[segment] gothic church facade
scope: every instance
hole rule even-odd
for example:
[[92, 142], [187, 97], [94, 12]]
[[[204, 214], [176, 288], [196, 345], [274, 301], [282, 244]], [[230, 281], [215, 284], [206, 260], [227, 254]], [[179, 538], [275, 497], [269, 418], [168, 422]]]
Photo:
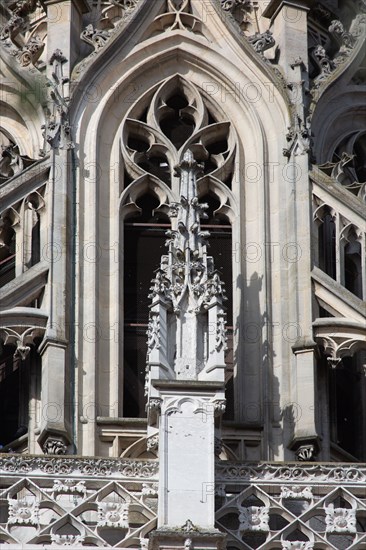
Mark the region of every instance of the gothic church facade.
[[83, 547], [218, 549], [366, 549], [366, 285], [366, 113], [365, 0], [5, 0], [0, 9], [1, 82], [0, 235], [0, 543], [8, 549], [64, 546]]

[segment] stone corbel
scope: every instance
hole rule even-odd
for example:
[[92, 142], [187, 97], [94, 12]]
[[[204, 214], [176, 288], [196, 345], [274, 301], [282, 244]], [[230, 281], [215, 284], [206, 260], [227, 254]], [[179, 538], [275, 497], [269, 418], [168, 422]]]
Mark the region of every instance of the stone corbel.
[[310, 462], [315, 461], [317, 455], [318, 455], [320, 448], [319, 438], [312, 436], [300, 436], [293, 439], [289, 448], [294, 451], [295, 455], [297, 461], [304, 462]]
[[215, 417], [219, 417], [223, 415], [225, 413], [226, 407], [226, 399], [215, 399], [213, 403]]
[[158, 419], [161, 413], [162, 399], [158, 397], [152, 397], [148, 400], [147, 407], [148, 416], [149, 424], [152, 426], [156, 425], [158, 421]]
[[360, 323], [353, 322], [343, 318], [327, 318], [325, 319], [319, 319], [314, 322], [314, 336], [319, 346], [323, 349], [324, 353], [327, 357], [327, 361], [331, 368], [336, 368], [341, 365], [342, 358], [349, 356], [353, 356], [356, 352], [362, 349], [366, 349], [366, 336], [364, 328]]
[[23, 361], [27, 358], [35, 339], [43, 336], [45, 332], [47, 317], [45, 314], [30, 314], [29, 310], [33, 308], [15, 308], [1, 312], [0, 338], [4, 345], [13, 345], [17, 347], [13, 356], [18, 357]]
[[49, 435], [44, 441], [42, 445], [41, 444], [44, 454], [51, 455], [64, 455], [67, 453], [67, 449], [68, 445], [67, 441], [64, 437], [60, 436]]
[[0, 337], [3, 341], [4, 345], [15, 345], [16, 347], [14, 354], [14, 358], [19, 357], [23, 362], [27, 358], [31, 349], [29, 344], [33, 345], [34, 332], [35, 330], [38, 336], [41, 335], [36, 327], [31, 327], [27, 329], [22, 333], [19, 333], [14, 330], [10, 328], [0, 328]]
[[310, 445], [300, 445], [295, 454], [298, 461], [313, 461], [315, 457], [315, 448], [313, 444], [308, 444]]
[[361, 349], [366, 349], [366, 336], [362, 339], [338, 337], [328, 337], [323, 335], [316, 338], [327, 357], [327, 362], [332, 369], [336, 368], [342, 363], [342, 357], [351, 356]]

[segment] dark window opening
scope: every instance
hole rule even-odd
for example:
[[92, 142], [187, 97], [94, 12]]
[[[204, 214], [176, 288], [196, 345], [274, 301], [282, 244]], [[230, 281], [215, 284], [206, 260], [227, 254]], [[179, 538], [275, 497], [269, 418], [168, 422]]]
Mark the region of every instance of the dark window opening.
[[[203, 143], [207, 151], [209, 156], [204, 162], [204, 174], [206, 175], [216, 170], [221, 163], [223, 159], [227, 159], [229, 152], [229, 147], [227, 139], [221, 138], [214, 141], [210, 143]], [[224, 172], [219, 175], [224, 184], [231, 188], [231, 182], [233, 174], [233, 170], [232, 163], [226, 165]]]
[[128, 147], [138, 152], [146, 152], [150, 147], [150, 145], [148, 141], [141, 138], [138, 138], [130, 136], [128, 140]]
[[232, 189], [232, 185], [233, 173], [232, 167], [231, 166], [227, 168], [224, 173], [221, 177], [222, 182], [230, 189]]
[[[164, 214], [154, 213], [154, 209], [159, 205], [159, 201], [150, 195], [146, 195], [136, 202], [142, 210], [141, 214], [127, 219], [124, 226], [124, 375], [123, 416], [128, 417], [146, 417], [144, 392], [147, 342], [146, 334], [150, 302], [149, 298], [151, 283], [155, 270], [159, 267], [161, 256], [167, 253], [165, 231], [171, 227], [170, 221]], [[203, 220], [202, 229], [210, 231], [208, 254], [213, 256], [216, 270], [220, 271], [228, 299], [225, 303], [227, 313], [228, 347], [226, 358], [228, 365], [228, 375], [227, 398], [229, 403], [227, 417], [233, 417], [233, 397], [232, 360], [232, 264], [231, 226], [228, 221], [213, 215], [220, 204], [212, 195], [208, 195], [199, 200], [209, 203], [208, 219]]]
[[36, 264], [40, 261], [40, 218], [38, 213], [36, 213], [37, 219], [37, 220], [32, 229], [31, 240], [31, 266], [35, 265]]
[[345, 357], [337, 368], [329, 370], [329, 397], [330, 419], [330, 429], [331, 441], [356, 458], [360, 460], [365, 460], [364, 437], [364, 420], [363, 391], [364, 393], [363, 375], [360, 371], [359, 360], [359, 353], [352, 357]]
[[358, 133], [358, 135], [352, 134], [345, 137], [335, 149], [332, 160], [334, 162], [339, 162], [342, 158], [344, 154], [348, 154], [350, 157], [347, 163], [342, 168], [342, 184], [349, 186], [349, 189], [357, 194], [358, 192], [358, 187], [353, 185], [356, 182], [362, 183], [366, 182], [366, 133]]
[[217, 121], [216, 119], [208, 109], [207, 113], [208, 111], [208, 125], [210, 125], [216, 123]]
[[124, 172], [124, 179], [123, 177], [124, 185], [124, 189], [134, 181], [133, 178], [132, 179], [126, 170]]
[[[143, 138], [130, 136], [128, 140], [128, 147], [129, 147], [138, 153], [135, 158], [136, 163], [145, 171], [154, 175], [166, 183], [170, 188], [171, 182], [171, 170], [166, 156], [161, 152], [151, 152], [151, 154], [147, 153], [150, 148], [149, 142]], [[126, 172], [125, 174], [125, 179], [124, 188], [126, 188], [132, 181]]]
[[6, 284], [10, 281], [15, 278], [16, 250], [16, 241], [15, 232], [10, 226], [7, 233], [3, 235], [4, 246], [0, 247], [0, 288]]
[[293, 541], [302, 541], [306, 542], [310, 540], [309, 539], [303, 532], [298, 529], [296, 529], [286, 536], [286, 540]]
[[[211, 155], [216, 155], [222, 153], [222, 154], [227, 153], [228, 150], [228, 144], [227, 140], [223, 139], [224, 140], [216, 141], [214, 142], [209, 145], [206, 145], [206, 148], [210, 154]], [[223, 156], [227, 156], [227, 154], [226, 155]]]
[[147, 342], [146, 332], [147, 328], [150, 301], [148, 297], [154, 272], [159, 267], [161, 255], [168, 253], [165, 244], [166, 239], [165, 232], [170, 226], [169, 218], [159, 213], [153, 214], [153, 210], [159, 205], [159, 201], [150, 195], [146, 195], [137, 201], [138, 206], [142, 209], [141, 214], [127, 219], [124, 226], [124, 369], [124, 379], [123, 416], [128, 417], [146, 417], [144, 391]]
[[344, 275], [345, 287], [351, 292], [361, 299], [362, 299], [362, 282], [361, 259], [361, 245], [358, 241], [353, 240], [346, 245], [344, 251]]
[[319, 229], [319, 268], [335, 280], [336, 278], [336, 230], [334, 221], [329, 211], [326, 211]]
[[14, 357], [14, 348], [11, 346], [4, 346], [2, 356], [0, 360], [0, 450], [1, 453], [1, 448], [28, 432], [28, 419], [26, 410], [28, 403], [27, 397], [28, 393], [29, 378], [28, 359], [21, 363], [20, 358]]
[[170, 188], [171, 184], [171, 172], [170, 167], [168, 161], [166, 157], [162, 155], [153, 155], [148, 157], [145, 161], [140, 162], [139, 165], [142, 169], [154, 175], [166, 183]]
[[193, 133], [195, 129], [195, 123], [189, 111], [189, 105], [186, 98], [179, 94], [175, 94], [165, 101], [169, 110], [162, 120], [160, 122], [160, 127], [163, 132], [174, 145], [178, 150]]
[[357, 176], [359, 182], [362, 183], [366, 182], [366, 134], [361, 134], [363, 135], [359, 137], [354, 146], [355, 162], [355, 169]]
[[335, 317], [330, 312], [323, 308], [324, 307], [319, 306], [319, 318], [324, 318]]

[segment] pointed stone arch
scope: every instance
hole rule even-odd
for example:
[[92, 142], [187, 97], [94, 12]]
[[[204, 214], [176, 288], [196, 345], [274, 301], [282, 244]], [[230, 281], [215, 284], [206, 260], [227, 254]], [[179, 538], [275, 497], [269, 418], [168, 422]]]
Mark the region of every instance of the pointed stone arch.
[[[267, 239], [269, 195], [277, 205], [285, 192], [288, 201], [292, 200], [286, 183], [281, 174], [282, 166], [277, 161], [284, 145], [277, 137], [280, 128], [284, 138], [290, 119], [289, 104], [282, 84], [273, 71], [253, 49], [233, 28], [228, 29], [224, 19], [214, 6], [206, 13], [212, 36], [209, 42], [202, 34], [180, 29], [162, 33], [144, 40], [143, 34], [150, 18], [156, 17], [160, 7], [149, 5], [138, 23], [135, 17], [96, 55], [90, 66], [75, 84], [70, 108], [73, 116], [80, 119], [77, 140], [83, 145], [78, 154], [80, 164], [79, 191], [83, 210], [79, 215], [81, 232], [88, 241], [96, 242], [98, 233], [105, 264], [113, 266], [114, 277], [108, 278], [106, 269], [101, 273], [101, 263], [83, 262], [81, 303], [85, 303], [86, 296], [99, 292], [101, 300], [110, 304], [112, 295], [121, 301], [120, 274], [118, 263], [118, 245], [121, 241], [119, 209], [137, 213], [133, 201], [128, 200], [128, 192], [141, 187], [158, 190], [158, 175], [146, 176], [147, 169], [132, 168], [133, 160], [129, 161], [124, 131], [128, 127], [134, 138], [142, 131], [147, 145], [159, 153], [168, 149], [167, 140], [160, 140], [158, 151], [156, 129], [161, 119], [145, 118], [144, 110], [154, 101], [159, 102], [168, 90], [183, 88], [196, 98], [197, 114], [191, 112], [190, 117], [201, 117], [195, 129], [195, 137], [201, 141], [200, 148], [210, 148], [216, 137], [197, 105], [202, 101], [220, 126], [220, 136], [229, 131], [229, 155], [198, 184], [200, 194], [209, 188], [221, 200], [217, 215], [231, 221], [232, 231], [235, 302], [233, 306], [235, 347], [242, 340], [239, 328], [245, 326], [241, 307], [242, 295], [246, 289], [241, 277], [250, 280], [258, 271], [268, 274], [265, 254], [261, 255], [259, 265], [246, 264], [247, 273], [240, 275], [241, 266], [246, 260], [246, 241], [257, 242], [263, 250]], [[100, 339], [96, 342], [83, 342], [83, 348], [88, 366], [88, 374], [81, 383], [93, 387], [98, 384], [101, 402], [107, 415], [121, 414], [119, 395], [121, 365], [119, 336], [121, 329], [117, 303], [113, 302], [108, 312], [82, 306], [82, 325], [100, 323], [114, 328], [115, 337]], [[255, 316], [264, 310], [268, 286], [263, 285], [263, 292], [256, 297]], [[102, 364], [104, 356], [113, 364], [107, 378], [96, 372], [102, 367], [91, 367], [92, 363]], [[123, 33], [136, 27], [136, 44], [123, 44]], [[91, 87], [98, 91], [94, 102], [88, 102], [85, 90]], [[95, 441], [94, 426], [86, 425], [82, 430], [91, 434], [85, 439]], [[259, 377], [255, 384], [255, 399], [262, 400]], [[239, 395], [245, 385], [239, 372], [237, 376]], [[233, 175], [230, 185], [224, 179], [230, 165]], [[229, 56], [222, 48], [222, 36], [226, 37], [225, 46], [231, 51]], [[232, 356], [239, 365], [241, 350]], [[124, 181], [121, 175], [126, 168], [130, 177]], [[174, 155], [170, 154], [170, 170], [174, 162]], [[143, 118], [139, 127], [132, 121]], [[183, 147], [196, 145], [188, 140]], [[177, 192], [173, 185], [170, 200]], [[248, 399], [253, 399], [252, 390], [248, 390]], [[107, 57], [113, 43], [113, 56]], [[242, 67], [238, 83], [238, 66]], [[154, 133], [146, 127], [154, 127]], [[243, 232], [244, 222], [248, 229]], [[116, 381], [109, 385], [108, 379]]]

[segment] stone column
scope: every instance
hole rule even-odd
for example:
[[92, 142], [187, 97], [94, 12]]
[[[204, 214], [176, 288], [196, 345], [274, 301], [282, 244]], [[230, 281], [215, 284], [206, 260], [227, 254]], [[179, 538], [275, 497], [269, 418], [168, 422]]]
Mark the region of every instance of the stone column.
[[[68, 419], [71, 415], [70, 407], [72, 400], [72, 389], [69, 383], [70, 366], [67, 346], [69, 336], [67, 327], [70, 302], [66, 297], [68, 285], [67, 281], [70, 267], [70, 235], [67, 220], [69, 220], [68, 190], [69, 186], [68, 165], [68, 150], [58, 148], [61, 142], [55, 141], [51, 150], [52, 166], [49, 184], [48, 201], [48, 232], [46, 246], [42, 248], [45, 258], [49, 263], [48, 287], [47, 292], [49, 315], [49, 319], [44, 339], [40, 350], [42, 361], [41, 403], [41, 433], [38, 440], [41, 447], [49, 454], [54, 454], [55, 440], [59, 442], [56, 446], [58, 450], [57, 454], [65, 453], [72, 437]], [[60, 123], [60, 133], [62, 132]]]
[[309, 155], [311, 139], [311, 131], [307, 108], [308, 71], [307, 14], [311, 4], [306, 0], [272, 0], [264, 12], [264, 16], [271, 18], [273, 34], [280, 51], [279, 63], [285, 73], [291, 106], [291, 124], [287, 136], [288, 147], [283, 151], [287, 159], [286, 180], [292, 191], [291, 195], [293, 203], [288, 206], [289, 215], [287, 222], [287, 240], [284, 260], [288, 262], [289, 293], [295, 297], [289, 304], [290, 322], [287, 326], [293, 329], [294, 334], [288, 335], [288, 342], [294, 342], [292, 349], [294, 355], [294, 370], [285, 374], [292, 382], [291, 401], [293, 405], [287, 416], [293, 433], [290, 446], [299, 460], [313, 459], [317, 452], [318, 440], [316, 429], [315, 384], [315, 361], [314, 352], [316, 345], [313, 339], [312, 321], [311, 254], [311, 222], [309, 180]]
[[70, 150], [73, 146], [70, 137], [69, 112], [69, 82], [73, 66], [78, 56], [78, 46], [80, 42], [81, 22], [81, 14], [89, 10], [88, 6], [84, 0], [46, 0], [48, 31], [48, 52], [47, 75], [49, 83], [49, 115], [44, 132], [46, 144], [46, 148], [50, 147], [51, 167], [48, 195], [48, 237], [46, 247], [47, 260], [50, 264], [48, 286], [49, 321], [41, 350], [42, 361], [41, 418], [41, 431], [38, 441], [46, 454], [62, 454], [73, 451], [69, 445], [73, 439], [70, 423], [74, 389], [72, 383], [72, 367], [68, 347], [69, 329], [69, 313], [72, 306], [72, 298], [67, 300], [72, 261], [72, 235], [71, 208], [70, 197], [72, 197], [71, 158]]

